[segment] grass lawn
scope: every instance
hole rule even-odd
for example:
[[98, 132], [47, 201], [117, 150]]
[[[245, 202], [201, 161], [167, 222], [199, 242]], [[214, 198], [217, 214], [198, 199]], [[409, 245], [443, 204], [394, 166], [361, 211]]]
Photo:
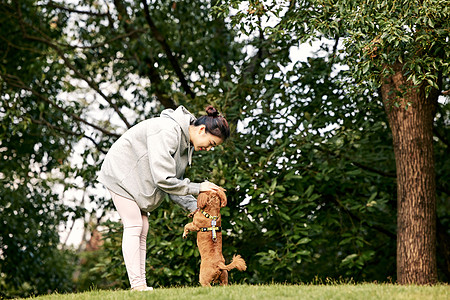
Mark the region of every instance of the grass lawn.
[[285, 285], [275, 284], [273, 285], [233, 285], [225, 287], [219, 287], [205, 288], [199, 287], [161, 288], [148, 292], [134, 292], [121, 290], [111, 291], [104, 291], [96, 290], [84, 293], [70, 294], [54, 294], [32, 298], [40, 300], [53, 300], [58, 299], [67, 300], [71, 299], [75, 300], [90, 299], [100, 300], [119, 299], [144, 299], [177, 300], [194, 299], [198, 300], [203, 299], [207, 300], [250, 299], [266, 299], [270, 300], [287, 299], [318, 299], [322, 300], [335, 299], [354, 299], [362, 300], [399, 299], [410, 300], [415, 299], [420, 300], [435, 299], [450, 300], [450, 285], [424, 286], [403, 286], [388, 284], [357, 284], [353, 285], [349, 284], [335, 285]]

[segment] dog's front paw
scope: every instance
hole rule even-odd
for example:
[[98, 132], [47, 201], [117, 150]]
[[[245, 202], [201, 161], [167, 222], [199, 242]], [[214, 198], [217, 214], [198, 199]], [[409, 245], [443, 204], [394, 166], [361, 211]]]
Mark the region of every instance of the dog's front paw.
[[185, 230], [183, 233], [183, 237], [182, 235], [183, 239], [187, 238], [187, 236], [189, 232], [190, 231]]

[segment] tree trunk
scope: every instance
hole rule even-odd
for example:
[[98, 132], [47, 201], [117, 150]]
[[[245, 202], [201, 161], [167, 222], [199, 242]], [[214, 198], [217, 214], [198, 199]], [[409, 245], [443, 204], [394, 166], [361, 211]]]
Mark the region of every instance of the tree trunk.
[[385, 79], [381, 88], [381, 92], [393, 137], [397, 175], [397, 280], [399, 284], [434, 284], [437, 280], [436, 249], [436, 191], [432, 128], [437, 102], [437, 96], [427, 98], [423, 88], [414, 87], [411, 82], [407, 82], [402, 72], [402, 65], [397, 63], [394, 67], [395, 74]]

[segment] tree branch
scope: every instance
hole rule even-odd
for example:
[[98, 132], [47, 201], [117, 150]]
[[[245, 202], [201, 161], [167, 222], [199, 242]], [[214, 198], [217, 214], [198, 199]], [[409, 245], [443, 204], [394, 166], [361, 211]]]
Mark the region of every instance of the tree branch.
[[99, 13], [88, 11], [84, 11], [66, 7], [58, 4], [56, 4], [52, 1], [49, 1], [49, 3], [40, 5], [37, 6], [40, 6], [49, 7], [58, 9], [73, 13], [90, 15], [93, 16], [99, 16], [101, 17], [108, 16], [108, 13]]
[[358, 167], [366, 171], [367, 171], [378, 174], [384, 177], [392, 178], [396, 178], [396, 174], [394, 173], [388, 173], [362, 164], [353, 160], [346, 156], [343, 156], [344, 158], [349, 160], [353, 164]]
[[[10, 41], [3, 36], [0, 35], [0, 40], [4, 41], [9, 47], [17, 49], [23, 51], [28, 51], [32, 53], [36, 53], [40, 55], [44, 55], [46, 54], [41, 51], [39, 51], [34, 48], [27, 47], [23, 47], [15, 44]], [[7, 53], [9, 49], [5, 51]]]
[[26, 34], [24, 37], [31, 40], [39, 41], [48, 45], [54, 49], [63, 60], [65, 65], [74, 72], [76, 76], [84, 81], [95, 91], [111, 105], [111, 106], [128, 128], [131, 128], [131, 124], [127, 120], [116, 104], [114, 103], [112, 99], [104, 94], [100, 89], [97, 84], [90, 80], [85, 76], [75, 67], [71, 63], [64, 55], [63, 51], [49, 41], [47, 40], [32, 36]]
[[155, 39], [162, 47], [180, 81], [181, 85], [185, 91], [192, 99], [195, 98], [195, 93], [191, 90], [183, 73], [177, 59], [173, 56], [172, 51], [165, 38], [159, 31], [153, 21], [151, 17], [149, 12], [149, 8], [146, 0], [141, 0], [144, 6], [145, 17], [149, 26], [151, 30], [152, 35]]
[[269, 52], [268, 51], [265, 46], [265, 42], [264, 33], [262, 29], [261, 27], [260, 29], [258, 41], [259, 46], [258, 51], [256, 55], [252, 57], [248, 65], [244, 68], [243, 75], [241, 79], [244, 83], [246, 81], [248, 77], [250, 77], [252, 81], [253, 80], [256, 74], [258, 68], [263, 60], [268, 57]]
[[249, 63], [244, 69], [242, 80], [245, 82], [249, 77], [253, 80], [256, 74], [257, 70], [257, 69], [263, 60], [268, 56], [268, 52], [265, 47], [261, 46], [258, 50], [257, 54], [252, 57]]
[[392, 178], [396, 178], [396, 174], [394, 173], [388, 173], [371, 167], [358, 162], [351, 158], [347, 156], [342, 154], [338, 155], [328, 150], [321, 147], [315, 146], [314, 148], [320, 151], [331, 155], [335, 157], [338, 157], [343, 158], [349, 161], [354, 165], [366, 171], [367, 171], [380, 175], [384, 177]]
[[[139, 65], [144, 63], [147, 67], [147, 75], [152, 83], [154, 88], [156, 97], [160, 103], [166, 107], [175, 109], [177, 106], [175, 102], [160, 88], [162, 81], [160, 75], [157, 71], [154, 66], [155, 62], [151, 56], [144, 58], [144, 62], [141, 61], [137, 55], [135, 54], [133, 58]], [[126, 9], [122, 2], [119, 0], [114, 0], [114, 3], [119, 14], [119, 15], [123, 21], [125, 31], [128, 33], [133, 32], [132, 25], [128, 22], [129, 18]], [[132, 39], [136, 37], [135, 35], [131, 35]]]
[[162, 81], [159, 75], [156, 71], [154, 65], [155, 63], [151, 57], [148, 57], [144, 59], [148, 69], [148, 75], [150, 79], [150, 81], [154, 84], [156, 96], [164, 107], [169, 108], [175, 109], [177, 107], [174, 101], [169, 97], [165, 94], [163, 92], [159, 87], [162, 83]]
[[[356, 219], [360, 222], [364, 221], [363, 220], [362, 218], [355, 214], [350, 210], [345, 207], [341, 202], [340, 200], [334, 197], [329, 197], [329, 201], [330, 200], [334, 202], [352, 217]], [[372, 225], [368, 224], [366, 224], [370, 227], [382, 233], [391, 238], [396, 238], [396, 233], [392, 233], [392, 232], [380, 226], [373, 224]]]
[[74, 136], [81, 136], [90, 140], [95, 146], [98, 150], [104, 154], [108, 153], [106, 152], [108, 151], [103, 150], [95, 140], [91, 137], [83, 133], [78, 133], [70, 131], [60, 127], [55, 126], [50, 123], [44, 119], [38, 120], [31, 118], [32, 122], [38, 125], [43, 125], [48, 127], [49, 129], [61, 132], [65, 134], [66, 134]]
[[33, 89], [29, 87], [18, 77], [13, 75], [7, 74], [1, 74], [6, 82], [11, 86], [25, 90], [30, 92], [37, 97], [43, 101], [51, 105], [61, 111], [75, 120], [85, 124], [109, 136], [117, 137], [121, 136], [120, 135], [110, 132], [102, 128], [83, 119], [77, 115], [69, 112], [64, 108], [59, 106], [55, 103], [46, 97], [45, 97]]
[[102, 43], [98, 43], [90, 46], [82, 46], [76, 45], [64, 44], [58, 43], [59, 46], [69, 48], [76, 49], [74, 48], [81, 49], [93, 49], [102, 47], [111, 43], [112, 42], [128, 37], [132, 36], [138, 33], [144, 33], [148, 31], [144, 29], [136, 29], [121, 35], [120, 35]]
[[[36, 41], [43, 43], [47, 45], [56, 51], [59, 56], [63, 59], [65, 65], [73, 71], [78, 77], [84, 81], [103, 98], [107, 101], [116, 112], [129, 129], [132, 125], [127, 121], [125, 117], [111, 98], [105, 95], [100, 89], [97, 84], [90, 80], [85, 76], [76, 68], [70, 62], [65, 56], [63, 51], [56, 45], [52, 43], [51, 39], [44, 33], [39, 29], [30, 24], [28, 24], [23, 20], [21, 10], [19, 5], [18, 9], [20, 26], [21, 26], [24, 38], [31, 40]], [[42, 37], [36, 37], [28, 34], [23, 26], [31, 27], [30, 28], [39, 33]]]

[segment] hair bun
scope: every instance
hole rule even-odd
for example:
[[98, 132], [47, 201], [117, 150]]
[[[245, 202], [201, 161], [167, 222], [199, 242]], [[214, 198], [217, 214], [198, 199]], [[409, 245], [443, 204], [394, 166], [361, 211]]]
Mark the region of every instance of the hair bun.
[[219, 116], [219, 112], [212, 106], [208, 106], [206, 109], [206, 112], [208, 116], [215, 117]]

